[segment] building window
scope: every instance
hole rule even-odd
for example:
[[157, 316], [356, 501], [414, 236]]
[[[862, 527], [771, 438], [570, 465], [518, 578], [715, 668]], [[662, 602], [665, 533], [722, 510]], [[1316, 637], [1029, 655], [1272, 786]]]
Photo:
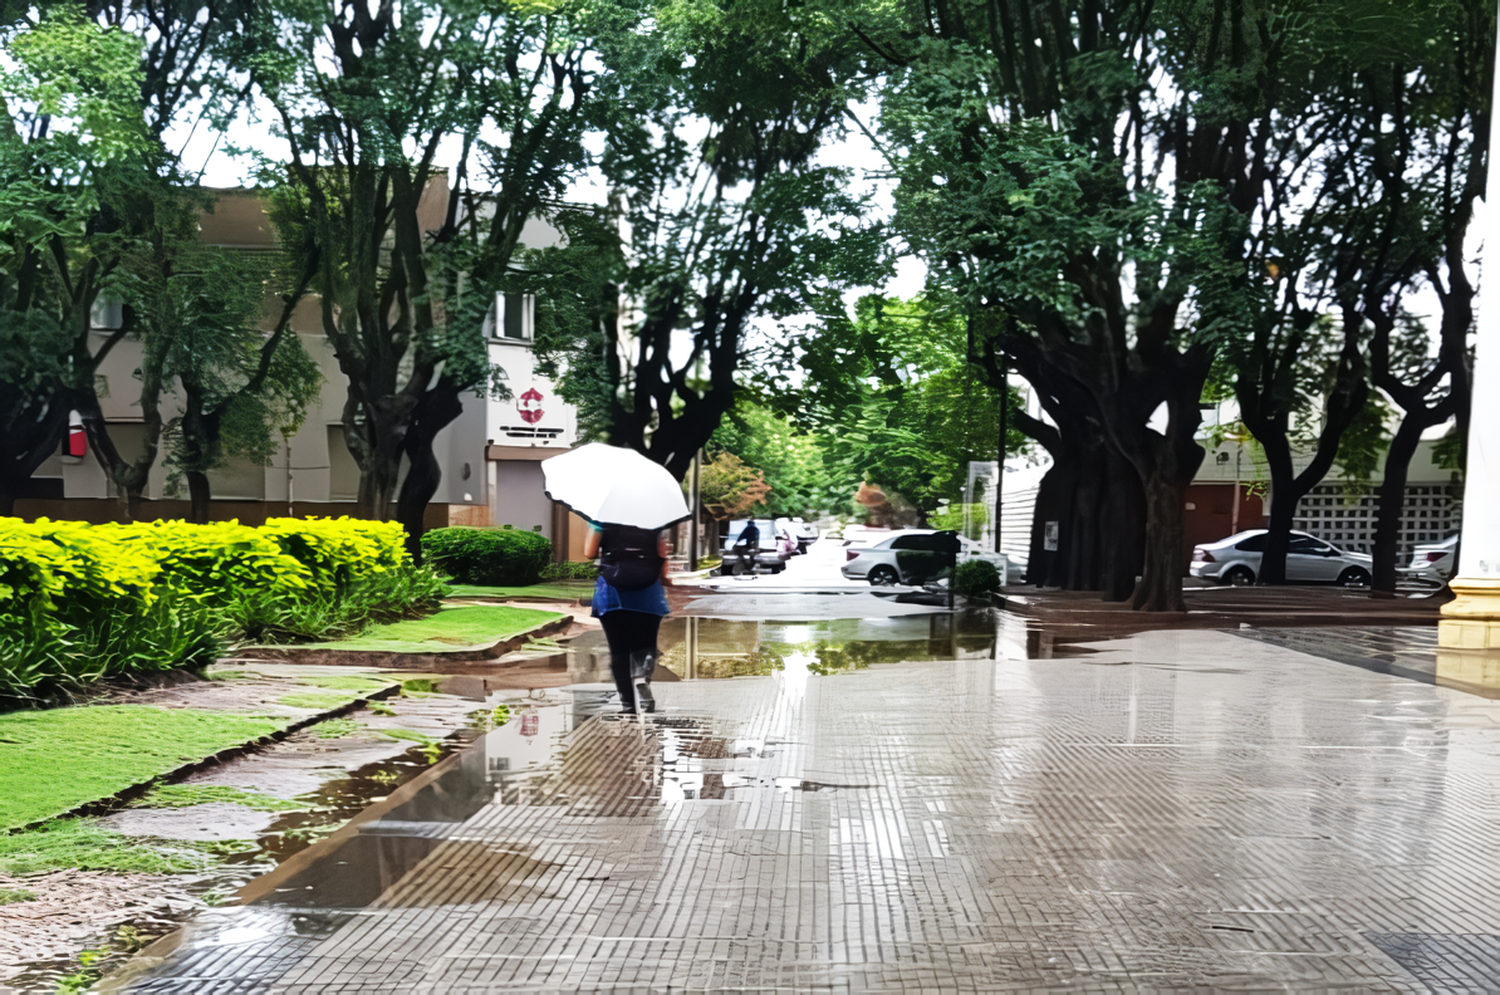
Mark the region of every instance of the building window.
[[533, 341], [534, 334], [535, 299], [533, 295], [514, 293], [496, 293], [494, 307], [486, 319], [485, 330], [488, 335], [503, 341]]
[[90, 316], [91, 329], [102, 331], [113, 331], [119, 329], [123, 324], [123, 302], [119, 299], [100, 295], [94, 302]]

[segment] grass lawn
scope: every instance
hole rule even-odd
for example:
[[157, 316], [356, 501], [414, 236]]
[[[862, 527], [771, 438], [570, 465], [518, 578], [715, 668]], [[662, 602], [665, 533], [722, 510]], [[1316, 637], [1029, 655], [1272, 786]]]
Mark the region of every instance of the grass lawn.
[[420, 653], [473, 648], [491, 645], [511, 636], [521, 634], [563, 616], [556, 612], [506, 606], [477, 605], [473, 606], [448, 606], [431, 616], [370, 627], [358, 636], [336, 642], [301, 644], [298, 648], [318, 648], [405, 653]]
[[554, 601], [582, 601], [586, 604], [594, 589], [594, 581], [573, 580], [543, 582], [522, 587], [507, 587], [457, 584], [451, 585], [450, 598], [491, 598], [508, 600], [526, 598]]
[[0, 832], [42, 820], [111, 795], [189, 763], [277, 731], [294, 720], [231, 713], [130, 705], [103, 705], [0, 714]]

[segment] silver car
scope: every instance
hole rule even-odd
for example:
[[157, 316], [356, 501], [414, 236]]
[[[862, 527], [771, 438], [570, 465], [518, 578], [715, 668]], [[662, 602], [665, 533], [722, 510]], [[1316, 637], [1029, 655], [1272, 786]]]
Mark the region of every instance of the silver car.
[[1405, 572], [1408, 578], [1420, 584], [1441, 587], [1451, 579], [1456, 569], [1456, 553], [1459, 537], [1456, 532], [1439, 543], [1419, 545], [1414, 548], [1412, 559]]
[[[1286, 580], [1295, 583], [1334, 583], [1345, 586], [1368, 586], [1371, 581], [1371, 557], [1361, 553], [1348, 552], [1306, 533], [1293, 531], [1290, 535], [1286, 564]], [[1269, 535], [1266, 529], [1244, 531], [1214, 543], [1200, 544], [1194, 548], [1190, 571], [1191, 576], [1237, 586], [1253, 584], [1260, 576], [1261, 559]]]
[[[921, 584], [927, 577], [908, 576], [912, 553], [922, 553], [931, 549], [928, 537], [935, 535], [937, 530], [902, 530], [871, 545], [846, 547], [846, 561], [841, 568], [843, 576], [852, 580], [864, 579], [874, 586], [898, 584]], [[974, 540], [959, 536], [959, 559], [982, 558], [994, 564], [1004, 583], [1008, 578], [1008, 564], [1004, 554], [986, 550]], [[924, 556], [915, 560], [924, 568], [929, 566]], [[908, 557], [899, 556], [903, 552], [908, 553]]]

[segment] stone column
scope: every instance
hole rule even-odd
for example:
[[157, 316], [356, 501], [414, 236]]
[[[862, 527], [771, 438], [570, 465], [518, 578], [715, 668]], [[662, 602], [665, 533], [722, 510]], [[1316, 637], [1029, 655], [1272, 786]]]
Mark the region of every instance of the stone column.
[[[1491, 152], [1488, 164], [1486, 206], [1488, 229], [1481, 260], [1481, 289], [1478, 303], [1471, 411], [1458, 568], [1450, 586], [1457, 597], [1442, 608], [1438, 642], [1443, 649], [1500, 651], [1500, 238], [1496, 238], [1500, 209], [1500, 136], [1495, 119], [1491, 123]], [[1500, 73], [1495, 75], [1495, 99], [1500, 102]]]

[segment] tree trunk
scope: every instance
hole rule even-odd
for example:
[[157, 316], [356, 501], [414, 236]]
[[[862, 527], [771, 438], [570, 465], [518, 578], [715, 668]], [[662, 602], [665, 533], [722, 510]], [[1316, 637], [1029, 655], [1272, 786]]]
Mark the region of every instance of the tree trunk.
[[1058, 550], [1046, 550], [1046, 524], [1052, 516], [1059, 513], [1059, 506], [1072, 491], [1069, 468], [1055, 462], [1045, 473], [1039, 485], [1034, 504], [1030, 547], [1028, 555], [1027, 580], [1037, 587], [1061, 587]]
[[422, 563], [420, 540], [425, 531], [425, 511], [441, 482], [441, 467], [431, 450], [437, 434], [460, 415], [463, 409], [459, 391], [451, 382], [442, 380], [423, 395], [413, 412], [404, 439], [404, 451], [410, 465], [401, 489], [397, 509], [397, 519], [405, 528], [407, 549], [416, 563]]
[[1124, 602], [1131, 598], [1143, 565], [1146, 518], [1146, 505], [1139, 479], [1131, 465], [1106, 446], [1105, 478], [1108, 483], [1106, 490], [1107, 497], [1099, 523], [1100, 543], [1104, 551], [1100, 584], [1105, 602]]
[[1286, 562], [1292, 522], [1303, 492], [1296, 486], [1289, 442], [1285, 434], [1271, 434], [1264, 438], [1258, 438], [1266, 455], [1270, 479], [1270, 510], [1267, 539], [1256, 581], [1261, 584], [1278, 585], [1286, 583]]
[[1099, 590], [1101, 586], [1101, 520], [1107, 500], [1104, 468], [1096, 447], [1073, 462], [1077, 469], [1072, 490], [1066, 499], [1070, 504], [1070, 513], [1066, 519], [1067, 544], [1062, 546], [1066, 566], [1063, 587], [1068, 590]]
[[71, 402], [67, 392], [60, 390], [44, 403], [25, 402], [19, 386], [0, 383], [0, 397], [15, 398], [0, 409], [3, 419], [0, 423], [0, 515], [13, 516], [15, 501], [37, 469], [56, 452], [67, 431]]
[[1402, 420], [1387, 452], [1383, 481], [1377, 489], [1378, 507], [1372, 557], [1372, 594], [1394, 594], [1396, 586], [1399, 533], [1404, 509], [1409, 463], [1419, 443], [1427, 418], [1408, 416]]
[[394, 460], [382, 459], [370, 466], [361, 468], [355, 511], [356, 517], [376, 521], [389, 521], [391, 507], [396, 494], [396, 483], [400, 469], [400, 458], [399, 453]]
[[1181, 580], [1184, 562], [1183, 513], [1185, 490], [1184, 486], [1156, 473], [1143, 486], [1146, 508], [1146, 540], [1141, 578], [1131, 598], [1132, 608], [1139, 610], [1186, 612]]
[[210, 510], [211, 488], [206, 474], [198, 470], [186, 470], [185, 476], [189, 491], [190, 502], [189, 521], [196, 524], [207, 524], [210, 519]]

